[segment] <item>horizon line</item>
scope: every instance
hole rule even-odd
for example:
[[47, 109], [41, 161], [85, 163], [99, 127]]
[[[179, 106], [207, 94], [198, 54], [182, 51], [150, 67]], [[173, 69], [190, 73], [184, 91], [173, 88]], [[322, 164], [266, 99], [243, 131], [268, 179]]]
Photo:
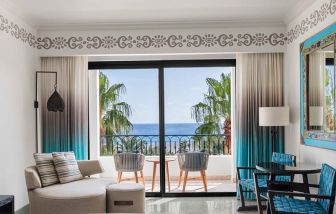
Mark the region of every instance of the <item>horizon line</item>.
[[[183, 122], [173, 122], [169, 123], [164, 123], [167, 124], [198, 124], [200, 123], [194, 122], [195, 123]], [[138, 125], [141, 124], [159, 124], [159, 122], [157, 123], [132, 123], [133, 125], [138, 124]]]

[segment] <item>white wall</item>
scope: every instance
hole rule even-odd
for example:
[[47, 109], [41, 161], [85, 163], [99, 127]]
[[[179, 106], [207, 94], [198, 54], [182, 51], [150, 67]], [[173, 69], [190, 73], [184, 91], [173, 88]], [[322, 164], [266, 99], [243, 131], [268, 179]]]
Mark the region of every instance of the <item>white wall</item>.
[[[35, 150], [35, 139], [34, 135], [35, 131], [35, 112], [33, 106], [35, 86], [35, 71], [39, 64], [36, 51], [27, 44], [5, 32], [0, 32], [0, 125], [0, 194], [6, 194], [15, 195], [15, 206], [16, 210], [27, 204], [28, 200], [25, 182], [24, 169], [27, 166], [32, 165], [33, 161], [33, 154]], [[30, 28], [23, 23], [0, 8], [1, 14], [5, 14], [9, 18], [27, 29]]]
[[[286, 148], [286, 152], [291, 153], [295, 153], [300, 161], [318, 163], [328, 163], [336, 168], [336, 151], [321, 149], [300, 144], [300, 57], [300, 49], [299, 45], [305, 40], [325, 28], [329, 25], [336, 21], [336, 13], [334, 8], [323, 21], [318, 22], [316, 26], [309, 28], [307, 32], [300, 36], [293, 42], [287, 45], [287, 49], [285, 53], [285, 100], [291, 109], [291, 125], [286, 128], [285, 132]], [[288, 25], [287, 31], [294, 28], [297, 24], [301, 24], [302, 19], [309, 18], [313, 11], [320, 9], [322, 4], [325, 3], [328, 5], [333, 1], [327, 0], [321, 0], [316, 2]]]

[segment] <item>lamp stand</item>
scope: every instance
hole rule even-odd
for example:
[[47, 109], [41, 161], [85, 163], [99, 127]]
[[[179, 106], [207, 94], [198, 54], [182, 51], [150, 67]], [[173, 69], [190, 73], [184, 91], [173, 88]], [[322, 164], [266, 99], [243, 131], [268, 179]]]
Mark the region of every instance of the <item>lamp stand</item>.
[[276, 137], [278, 133], [277, 132], [277, 128], [273, 126], [271, 128], [272, 144], [272, 153], [276, 152], [275, 151], [275, 145]]
[[36, 146], [35, 150], [37, 154], [39, 152], [38, 149], [38, 110], [39, 104], [37, 100], [38, 92], [37, 93], [37, 88], [38, 82], [37, 84], [38, 78], [38, 74], [56, 74], [55, 85], [57, 85], [57, 72], [55, 71], [36, 71], [36, 75], [35, 95], [34, 107], [35, 109], [35, 132]]

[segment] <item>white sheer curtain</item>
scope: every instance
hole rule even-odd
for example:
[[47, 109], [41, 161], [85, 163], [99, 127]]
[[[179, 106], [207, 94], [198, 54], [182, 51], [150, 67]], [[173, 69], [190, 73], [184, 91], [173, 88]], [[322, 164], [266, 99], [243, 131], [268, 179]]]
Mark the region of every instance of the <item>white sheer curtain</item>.
[[49, 112], [47, 109], [47, 101], [54, 90], [55, 75], [43, 75], [39, 82], [40, 84], [39, 88], [40, 110], [41, 119], [40, 121], [42, 145], [42, 151], [45, 152], [70, 151], [74, 151], [78, 159], [88, 159], [88, 73], [88, 58], [80, 55], [75, 57], [41, 57], [41, 71], [56, 71], [58, 75], [58, 80], [57, 89], [64, 101], [65, 105], [64, 112]]

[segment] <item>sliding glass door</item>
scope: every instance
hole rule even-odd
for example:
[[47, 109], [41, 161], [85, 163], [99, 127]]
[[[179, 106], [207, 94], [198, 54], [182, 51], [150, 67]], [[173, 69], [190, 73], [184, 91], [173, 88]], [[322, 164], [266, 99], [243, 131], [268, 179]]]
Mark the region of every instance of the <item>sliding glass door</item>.
[[160, 175], [159, 156], [160, 152], [159, 123], [159, 105], [158, 68], [115, 68], [113, 69], [101, 69], [99, 72], [99, 86], [100, 149], [100, 155], [107, 170], [106, 176], [116, 177], [117, 182], [124, 183], [131, 183], [135, 182], [144, 184], [147, 192], [160, 192]]
[[235, 60], [211, 60], [207, 61], [179, 61], [90, 63], [90, 69], [99, 69], [99, 88], [100, 100], [99, 105], [100, 131], [100, 158], [109, 172], [105, 175], [115, 177], [118, 182], [137, 182], [144, 184], [148, 196], [163, 196], [168, 195], [177, 196], [200, 195], [204, 196], [225, 195], [234, 195], [236, 190], [235, 185], [232, 181], [231, 126], [231, 98], [232, 74], [235, 68]]
[[182, 193], [217, 192], [235, 192], [235, 185], [231, 180], [232, 167], [231, 144], [231, 79], [232, 67], [214, 67], [210, 65], [197, 66], [197, 63], [191, 67], [187, 65], [185, 66], [164, 68], [165, 82], [165, 155], [167, 177], [166, 182], [168, 187], [167, 192]]

